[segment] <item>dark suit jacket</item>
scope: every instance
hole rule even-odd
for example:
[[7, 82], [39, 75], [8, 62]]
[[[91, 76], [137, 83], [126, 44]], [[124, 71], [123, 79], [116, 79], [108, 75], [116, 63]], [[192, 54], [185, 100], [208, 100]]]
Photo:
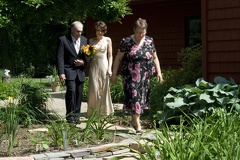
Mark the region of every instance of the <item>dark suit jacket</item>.
[[[80, 79], [78, 80], [83, 82], [85, 79], [85, 73], [84, 71], [87, 64], [84, 53], [83, 52], [80, 48], [78, 55], [74, 47], [74, 43], [70, 34], [60, 37], [59, 36], [58, 42], [57, 59], [57, 63], [58, 73], [61, 74], [65, 74], [67, 80], [75, 80], [77, 76]], [[85, 64], [84, 66], [76, 67], [74, 64], [74, 60], [77, 60], [75, 59], [80, 59], [84, 60]], [[87, 39], [83, 36], [81, 36], [80, 39], [80, 46], [85, 45], [87, 45]]]

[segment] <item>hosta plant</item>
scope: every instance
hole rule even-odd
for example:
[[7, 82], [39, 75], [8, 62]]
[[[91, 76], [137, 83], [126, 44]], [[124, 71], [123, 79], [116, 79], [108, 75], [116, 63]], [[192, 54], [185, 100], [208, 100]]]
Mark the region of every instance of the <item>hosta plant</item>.
[[160, 118], [161, 120], [165, 120], [171, 117], [178, 117], [185, 114], [188, 115], [203, 116], [217, 108], [221, 108], [224, 106], [229, 112], [231, 108], [234, 110], [240, 111], [240, 103], [239, 105], [240, 100], [239, 85], [236, 84], [233, 79], [227, 80], [222, 77], [215, 77], [214, 81], [215, 83], [206, 82], [204, 79], [200, 78], [196, 81], [196, 85], [194, 86], [186, 85], [180, 88], [175, 88], [171, 87], [164, 98], [164, 103], [163, 112], [158, 112], [155, 116], [155, 118]]

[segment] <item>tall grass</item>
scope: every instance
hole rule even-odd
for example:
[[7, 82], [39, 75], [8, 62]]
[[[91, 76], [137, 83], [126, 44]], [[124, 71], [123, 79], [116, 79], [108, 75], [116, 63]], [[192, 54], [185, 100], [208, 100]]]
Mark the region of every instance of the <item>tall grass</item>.
[[240, 120], [239, 122], [240, 116], [238, 113], [227, 113], [226, 109], [222, 109], [218, 108], [220, 109], [215, 110], [213, 114], [208, 117], [204, 119], [200, 118], [194, 118], [190, 117], [186, 120], [180, 117], [180, 125], [176, 126], [161, 126], [160, 130], [155, 127], [155, 139], [145, 138], [141, 138], [147, 143], [140, 144], [142, 148], [145, 148], [145, 154], [137, 151], [133, 150], [132, 151], [140, 155], [141, 159], [149, 159], [153, 160], [157, 159], [168, 160], [215, 160], [240, 160]]
[[5, 108], [0, 111], [2, 112], [1, 114], [2, 126], [3, 124], [2, 130], [5, 135], [5, 137], [8, 142], [7, 152], [7, 156], [10, 156], [12, 152], [14, 144], [14, 142], [18, 133], [18, 129], [17, 131], [19, 120], [20, 122], [20, 117], [18, 115], [19, 109], [18, 111], [17, 105], [13, 103], [9, 103], [6, 108]]
[[101, 104], [98, 108], [94, 109], [93, 109], [91, 114], [86, 122], [86, 126], [83, 134], [81, 139], [82, 139], [83, 142], [90, 141], [90, 142], [103, 141], [105, 137], [106, 134], [107, 136], [108, 129], [114, 126], [114, 125], [118, 120], [117, 118], [111, 115], [102, 115], [101, 110]]

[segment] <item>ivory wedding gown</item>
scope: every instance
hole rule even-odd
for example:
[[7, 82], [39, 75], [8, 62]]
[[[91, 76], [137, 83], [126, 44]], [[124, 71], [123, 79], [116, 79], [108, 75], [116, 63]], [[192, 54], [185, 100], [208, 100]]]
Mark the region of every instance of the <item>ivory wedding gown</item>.
[[108, 66], [107, 51], [107, 41], [105, 37], [103, 37], [102, 41], [100, 41], [95, 45], [93, 46], [96, 48], [96, 52], [93, 56], [90, 61], [89, 74], [89, 78], [88, 99], [88, 104], [87, 115], [90, 116], [93, 111], [94, 110], [99, 111], [101, 115], [109, 115], [114, 113], [113, 105], [112, 103], [109, 84], [109, 78], [107, 75]]

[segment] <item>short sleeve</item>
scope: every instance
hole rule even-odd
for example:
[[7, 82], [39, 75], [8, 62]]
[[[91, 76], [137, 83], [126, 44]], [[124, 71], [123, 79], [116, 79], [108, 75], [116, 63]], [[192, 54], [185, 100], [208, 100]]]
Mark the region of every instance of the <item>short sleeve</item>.
[[128, 49], [128, 43], [126, 39], [127, 38], [123, 38], [120, 43], [119, 47], [119, 51], [122, 52], [126, 52]]
[[154, 39], [152, 42], [153, 52], [156, 52], [155, 44], [154, 43]]

